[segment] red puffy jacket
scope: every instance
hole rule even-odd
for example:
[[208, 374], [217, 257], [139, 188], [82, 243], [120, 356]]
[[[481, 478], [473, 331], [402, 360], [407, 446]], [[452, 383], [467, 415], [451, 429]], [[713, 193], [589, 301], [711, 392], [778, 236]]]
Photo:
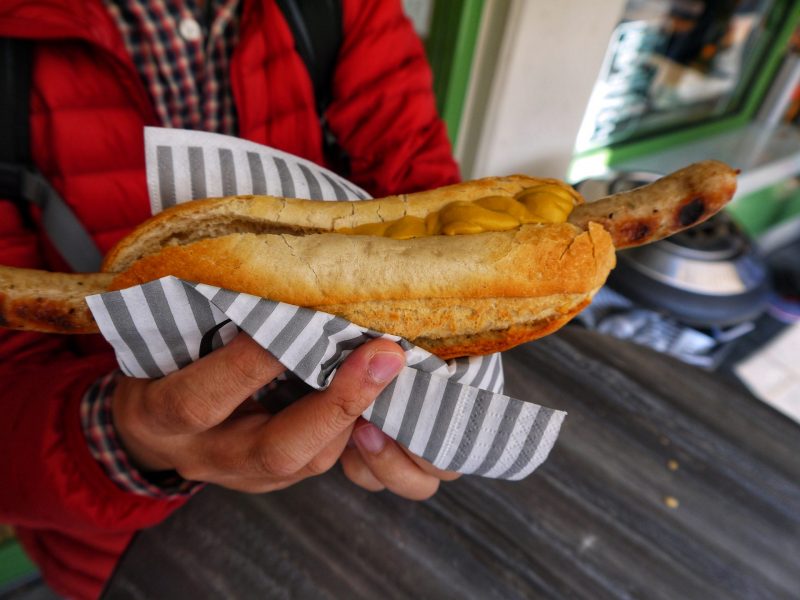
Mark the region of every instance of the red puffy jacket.
[[[96, 597], [134, 531], [162, 521], [180, 502], [145, 498], [121, 491], [106, 476], [90, 456], [79, 424], [78, 403], [93, 380], [117, 366], [107, 344], [95, 336], [69, 337], [0, 331], [0, 408], [0, 521], [14, 524], [23, 543], [54, 589], [72, 597]], [[29, 38], [37, 40], [31, 98], [31, 141], [34, 160], [89, 230], [103, 252], [149, 215], [144, 169], [143, 126], [157, 124], [152, 103], [125, 48], [117, 28], [100, 0], [4, 0], [0, 5], [0, 36]], [[334, 77], [334, 100], [328, 111], [329, 124], [351, 159], [351, 179], [376, 196], [449, 184], [459, 179], [445, 131], [435, 111], [429, 70], [422, 47], [397, 0], [344, 0], [343, 5], [344, 39]], [[232, 58], [231, 77], [241, 137], [279, 148], [322, 164], [321, 138], [310, 78], [294, 47], [290, 30], [273, 0], [245, 0], [238, 45]], [[0, 200], [0, 264], [63, 270], [64, 266], [41, 234], [25, 228], [11, 203]]]

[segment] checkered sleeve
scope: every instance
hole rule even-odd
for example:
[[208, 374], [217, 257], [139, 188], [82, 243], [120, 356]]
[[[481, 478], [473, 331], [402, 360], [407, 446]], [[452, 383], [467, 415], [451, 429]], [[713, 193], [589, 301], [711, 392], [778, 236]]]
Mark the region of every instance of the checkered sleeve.
[[132, 465], [117, 435], [112, 419], [111, 402], [119, 372], [114, 372], [97, 380], [84, 395], [81, 404], [81, 420], [84, 433], [91, 454], [114, 483], [125, 491], [140, 495], [162, 499], [173, 499], [192, 495], [202, 487], [203, 483], [188, 481], [182, 478], [176, 472], [142, 473]]

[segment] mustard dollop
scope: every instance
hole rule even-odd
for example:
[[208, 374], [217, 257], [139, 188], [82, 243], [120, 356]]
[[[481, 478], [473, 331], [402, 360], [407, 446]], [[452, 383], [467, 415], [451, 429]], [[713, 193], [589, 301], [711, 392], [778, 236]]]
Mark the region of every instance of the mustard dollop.
[[341, 229], [342, 233], [388, 237], [400, 240], [437, 235], [454, 235], [471, 234], [492, 231], [505, 231], [518, 228], [521, 224], [542, 223], [564, 223], [574, 207], [574, 195], [569, 190], [556, 184], [546, 183], [521, 190], [516, 196], [491, 195], [471, 201], [456, 201], [446, 205], [440, 211], [431, 213], [425, 217], [407, 216], [392, 221], [364, 224], [353, 228]]

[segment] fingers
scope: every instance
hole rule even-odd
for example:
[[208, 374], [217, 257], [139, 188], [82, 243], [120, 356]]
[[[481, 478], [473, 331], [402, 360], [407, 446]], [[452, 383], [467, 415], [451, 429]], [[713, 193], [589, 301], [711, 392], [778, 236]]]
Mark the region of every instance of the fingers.
[[259, 441], [251, 449], [250, 463], [256, 471], [281, 476], [288, 476], [299, 472], [336, 439], [347, 441], [345, 434], [350, 432], [352, 425], [400, 370], [405, 363], [404, 353], [399, 346], [387, 340], [374, 340], [356, 349], [341, 366], [328, 389], [310, 394], [275, 415], [262, 427]]
[[361, 457], [359, 450], [356, 448], [346, 448], [340, 458], [343, 470], [348, 479], [357, 485], [369, 491], [375, 492], [384, 490], [385, 486], [373, 473]]
[[235, 440], [247, 439], [258, 427], [259, 423], [253, 418], [250, 423], [244, 418], [224, 425], [224, 434], [215, 437], [201, 436], [196, 437], [196, 450], [193, 461], [177, 470], [185, 479], [210, 482], [240, 491], [251, 493], [263, 493], [282, 489], [307, 478], [325, 473], [336, 464], [348, 441], [351, 431], [345, 431], [314, 457], [300, 470], [289, 475], [279, 475], [253, 469], [251, 465], [243, 465], [236, 456], [242, 457], [242, 453], [231, 453], [231, 447]]
[[271, 381], [285, 369], [276, 359], [245, 334], [240, 334], [227, 345], [162, 379], [153, 382], [149, 387], [143, 403], [146, 419], [153, 428], [169, 434], [201, 432], [221, 423], [249, 396]]
[[[375, 486], [375, 480], [397, 495], [414, 500], [423, 500], [432, 496], [438, 489], [441, 477], [434, 473], [444, 474], [446, 473], [433, 467], [424, 468], [410, 457], [403, 449], [370, 423], [362, 420], [354, 429], [353, 438], [365, 467], [372, 473], [372, 480], [363, 473], [363, 468], [354, 464], [356, 458], [349, 455], [347, 465], [343, 462], [348, 478], [352, 472], [355, 477], [354, 482], [368, 489]], [[451, 474], [447, 473], [447, 477], [452, 479]]]
[[[231, 472], [245, 478], [260, 478], [264, 480], [285, 480], [291, 478], [312, 476], [326, 471], [335, 464], [345, 447], [357, 418], [404, 365], [404, 354], [400, 346], [385, 340], [375, 340], [356, 349], [341, 366], [328, 389], [307, 395], [276, 414], [267, 417], [258, 414], [229, 420], [222, 425], [196, 436], [197, 457], [188, 468], [189, 474], [206, 481], [216, 472]], [[200, 472], [194, 474], [194, 465]]]
[[112, 399], [112, 411], [115, 429], [123, 441], [129, 457], [136, 466], [145, 470], [163, 470], [175, 468], [183, 463], [191, 436], [212, 428], [225, 420], [252, 394], [277, 376], [284, 369], [277, 360], [245, 335], [240, 335], [226, 346], [191, 364], [159, 380], [151, 381], [123, 377], [118, 383]]
[[[212, 482], [243, 491], [262, 492], [280, 489], [303, 479], [326, 472], [341, 458], [347, 476], [366, 489], [375, 490], [386, 488], [408, 499], [426, 499], [436, 492], [440, 480], [451, 480], [458, 475], [440, 470], [410, 454], [359, 417], [406, 364], [402, 348], [387, 340], [374, 340], [358, 348], [343, 362], [328, 389], [307, 395], [273, 416], [258, 407], [246, 405], [246, 399], [284, 370], [280, 363], [245, 336], [240, 336], [225, 347], [162, 380], [151, 382], [126, 378], [114, 399], [114, 419], [120, 422], [126, 448], [134, 448], [138, 463], [146, 469], [174, 468], [186, 479]], [[356, 445], [352, 448], [346, 447], [351, 436]], [[135, 411], [125, 407], [140, 406]]]

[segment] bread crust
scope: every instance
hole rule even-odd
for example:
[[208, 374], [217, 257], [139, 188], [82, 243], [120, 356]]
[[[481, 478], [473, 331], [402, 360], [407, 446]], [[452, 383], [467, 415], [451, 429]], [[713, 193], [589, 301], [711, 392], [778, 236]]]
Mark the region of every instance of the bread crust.
[[347, 201], [322, 201], [261, 196], [241, 196], [193, 201], [172, 207], [155, 216], [136, 229], [107, 254], [102, 270], [108, 272], [122, 272], [142, 257], [158, 252], [166, 246], [187, 244], [204, 238], [239, 232], [303, 235], [343, 230], [365, 224], [398, 219], [406, 215], [423, 217], [455, 201], [469, 201], [492, 195], [514, 195], [527, 188], [546, 183], [561, 186], [572, 194], [576, 205], [583, 202], [579, 194], [560, 180], [514, 175], [506, 177], [486, 178], [426, 191], [355, 202]]
[[[444, 359], [468, 355], [478, 355], [504, 351], [524, 342], [533, 340], [553, 332], [565, 324], [590, 303], [595, 290], [587, 294], [560, 294], [535, 298], [491, 298], [475, 300], [462, 300], [456, 304], [449, 300], [404, 301], [321, 307], [313, 307], [340, 315], [354, 323], [370, 323], [375, 330], [392, 331], [407, 328], [402, 337], [412, 340], [417, 345]], [[410, 313], [412, 318], [405, 317]]]
[[388, 238], [325, 233], [302, 236], [262, 234], [234, 234], [167, 248], [161, 252], [144, 258], [113, 279], [113, 288], [129, 287], [168, 275], [173, 275], [301, 306], [322, 306], [393, 300], [539, 297], [562, 293], [586, 293], [602, 284], [615, 261], [610, 236], [599, 226], [591, 223], [585, 232], [570, 224], [526, 225], [513, 231], [457, 236], [434, 236], [401, 241]]
[[558, 225], [524, 225], [519, 230], [459, 236], [437, 236], [400, 241], [387, 238], [329, 233], [298, 236], [283, 234], [233, 234], [168, 248], [140, 260], [113, 279], [112, 289], [126, 288], [168, 275], [336, 314], [358, 324], [401, 336], [446, 357], [495, 351], [548, 333], [575, 316], [605, 281], [616, 260], [609, 233], [592, 223], [585, 232], [568, 223]]

